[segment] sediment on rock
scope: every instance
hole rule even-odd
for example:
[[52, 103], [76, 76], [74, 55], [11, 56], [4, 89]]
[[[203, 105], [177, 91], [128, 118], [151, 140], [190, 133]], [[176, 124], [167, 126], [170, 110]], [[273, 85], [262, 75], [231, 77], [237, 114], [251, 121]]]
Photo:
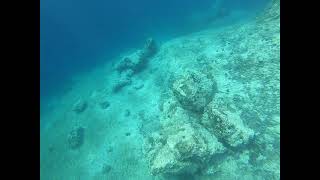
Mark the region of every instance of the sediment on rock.
[[242, 146], [248, 144], [250, 140], [254, 137], [254, 133], [253, 130], [249, 129], [250, 128], [244, 126], [240, 118], [236, 115], [227, 112], [223, 112], [213, 105], [213, 103], [210, 103], [207, 107], [202, 118], [201, 119], [201, 124], [208, 128], [219, 140], [225, 143], [231, 147], [237, 147]]
[[211, 102], [215, 93], [217, 88], [214, 79], [210, 78], [206, 75], [200, 72], [194, 71], [187, 71], [182, 77], [178, 78], [174, 81], [172, 89], [173, 93], [183, 108], [187, 110], [197, 112], [201, 112], [203, 111], [205, 106]]

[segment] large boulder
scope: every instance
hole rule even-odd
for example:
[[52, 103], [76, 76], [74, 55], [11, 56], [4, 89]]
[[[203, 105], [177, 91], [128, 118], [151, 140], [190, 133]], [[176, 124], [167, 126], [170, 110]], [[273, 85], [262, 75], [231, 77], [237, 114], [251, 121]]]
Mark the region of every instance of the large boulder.
[[217, 88], [215, 82], [213, 78], [207, 75], [197, 71], [188, 71], [181, 77], [176, 79], [173, 84], [172, 89], [173, 93], [183, 108], [190, 111], [198, 112], [202, 112], [207, 104], [209, 104], [213, 98]]
[[202, 118], [201, 117], [200, 123], [205, 127], [211, 131], [219, 140], [220, 141], [226, 144], [230, 147], [237, 147], [245, 145], [253, 138], [254, 134], [253, 130], [252, 130], [247, 127], [246, 128], [242, 122], [242, 121], [238, 115], [227, 111], [223, 112], [216, 107], [215, 107], [213, 103], [210, 103], [206, 108]]
[[208, 131], [197, 124], [186, 123], [184, 124], [178, 124], [170, 126], [165, 127], [161, 132], [154, 133], [148, 138], [147, 142], [147, 146], [146, 150], [148, 159], [152, 174], [156, 175], [159, 174], [179, 175], [184, 174], [193, 174], [197, 172], [207, 166], [210, 161], [217, 155], [222, 153], [226, 150], [221, 143], [212, 135]]

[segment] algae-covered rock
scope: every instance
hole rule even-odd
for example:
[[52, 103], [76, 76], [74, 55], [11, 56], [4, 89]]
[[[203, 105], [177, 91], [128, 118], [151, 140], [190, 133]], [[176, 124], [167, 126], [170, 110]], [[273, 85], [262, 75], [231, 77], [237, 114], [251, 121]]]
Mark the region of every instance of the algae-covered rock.
[[236, 147], [247, 144], [249, 140], [253, 138], [254, 134], [253, 130], [250, 129], [244, 126], [239, 116], [236, 115], [228, 112], [223, 112], [219, 110], [212, 104], [214, 103], [210, 103], [206, 108], [206, 109], [201, 120], [201, 124], [211, 130], [213, 133], [220, 141], [225, 143], [232, 147]]
[[205, 106], [212, 100], [217, 87], [215, 81], [211, 78], [210, 78], [206, 75], [200, 72], [194, 71], [187, 71], [187, 73], [182, 76], [182, 77], [175, 80], [173, 84], [172, 90], [175, 96], [181, 105], [184, 109], [196, 112], [201, 112], [203, 111]]
[[71, 131], [68, 135], [67, 142], [68, 142], [68, 146], [72, 149], [77, 149], [81, 147], [84, 141], [84, 128], [80, 127], [78, 127], [72, 130]]
[[160, 133], [156, 133], [149, 137], [148, 142], [147, 154], [149, 161], [152, 174], [169, 174], [173, 175], [186, 174], [193, 174], [200, 170], [208, 164], [213, 157], [218, 154], [223, 153], [225, 149], [221, 143], [205, 129], [196, 124], [187, 123], [185, 124], [178, 124], [170, 126], [165, 127]]

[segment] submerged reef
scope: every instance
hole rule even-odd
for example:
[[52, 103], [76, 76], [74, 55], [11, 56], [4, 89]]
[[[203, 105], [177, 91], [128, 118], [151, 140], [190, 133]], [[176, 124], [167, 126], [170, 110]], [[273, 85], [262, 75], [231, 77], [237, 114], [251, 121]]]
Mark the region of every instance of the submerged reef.
[[201, 112], [203, 111], [205, 106], [211, 101], [214, 95], [216, 89], [216, 85], [213, 79], [204, 74], [200, 72], [193, 71], [189, 71], [183, 75], [183, 77], [176, 79], [177, 80], [173, 83], [173, 87], [172, 89], [175, 96], [178, 100], [181, 105], [184, 109], [197, 112]]
[[148, 139], [148, 145], [149, 145], [146, 149], [149, 158], [150, 166], [152, 174], [172, 174], [176, 175], [183, 174], [191, 174], [195, 173], [200, 170], [216, 155], [222, 153], [225, 149], [220, 142], [205, 129], [196, 124], [188, 123], [184, 124], [178, 124], [170, 126], [165, 127], [160, 133], [155, 133], [151, 135]]
[[120, 76], [119, 80], [116, 82], [113, 88], [113, 92], [117, 92], [123, 88], [124, 87], [131, 84], [132, 81], [131, 78], [133, 75], [142, 71], [145, 69], [150, 59], [151, 58], [156, 54], [158, 50], [157, 46], [155, 42], [152, 38], [149, 38], [146, 42], [144, 46], [141, 50], [138, 50], [130, 55], [125, 57], [117, 64], [116, 65], [115, 69], [119, 72]]
[[[56, 121], [41, 132], [41, 179], [72, 179], [76, 178], [89, 179], [148, 179], [163, 180], [194, 179], [198, 180], [217, 179], [231, 180], [236, 179], [245, 180], [280, 179], [280, 49], [279, 0], [272, 0], [273, 3], [262, 16], [247, 24], [239, 24], [221, 29], [214, 28], [172, 40], [162, 45], [159, 51], [154, 40], [149, 39], [141, 49], [121, 58], [115, 66], [108, 63], [105, 68], [99, 69], [82, 81], [69, 93], [60, 101], [52, 104], [59, 108], [53, 112], [51, 117], [45, 117]], [[76, 96], [82, 97], [77, 101], [68, 102]]]
[[69, 148], [72, 149], [77, 149], [81, 147], [84, 141], [84, 128], [82, 127], [78, 127], [72, 130], [71, 131], [68, 135], [67, 141], [68, 143]]
[[182, 76], [177, 77], [174, 81], [170, 91], [166, 94], [169, 94], [160, 106], [161, 112], [160, 118], [161, 128], [145, 138], [145, 151], [151, 171], [153, 175], [192, 175], [200, 173], [209, 166], [215, 163], [214, 160], [224, 154], [228, 148], [232, 148], [246, 145], [253, 136], [253, 131], [243, 125], [240, 118], [232, 114], [229, 115], [222, 113], [219, 107], [215, 107], [213, 98], [218, 89], [215, 81], [211, 73], [204, 74], [200, 72], [187, 70]]

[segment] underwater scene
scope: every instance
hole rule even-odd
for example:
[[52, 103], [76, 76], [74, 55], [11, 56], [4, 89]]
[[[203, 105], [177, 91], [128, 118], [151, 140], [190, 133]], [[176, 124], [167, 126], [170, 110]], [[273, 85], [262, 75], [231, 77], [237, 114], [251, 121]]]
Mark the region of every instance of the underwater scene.
[[40, 180], [280, 180], [280, 0], [139, 0], [135, 1], [125, 0], [54, 0], [40, 0]]

